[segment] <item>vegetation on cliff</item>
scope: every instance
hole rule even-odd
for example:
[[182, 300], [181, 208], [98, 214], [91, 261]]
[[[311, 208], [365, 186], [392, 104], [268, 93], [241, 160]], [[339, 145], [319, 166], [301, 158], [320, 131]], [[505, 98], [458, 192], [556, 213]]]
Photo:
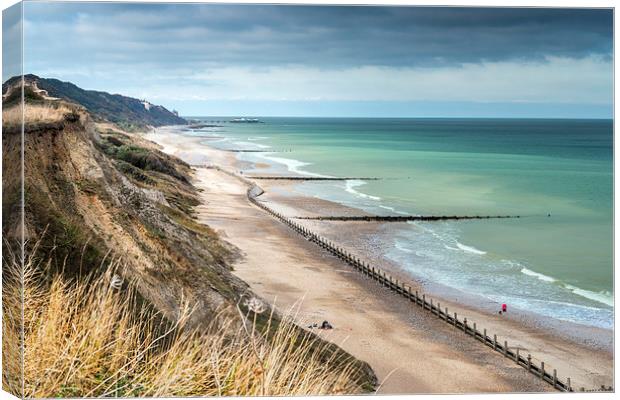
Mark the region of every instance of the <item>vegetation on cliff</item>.
[[[28, 398], [75, 397], [131, 397], [295, 395], [359, 393], [366, 389], [358, 381], [363, 375], [360, 365], [315, 336], [303, 332], [287, 319], [268, 319], [270, 326], [260, 329], [256, 317], [268, 310], [256, 300], [247, 310], [237, 309], [244, 323], [239, 325], [220, 314], [213, 315], [203, 329], [188, 326], [193, 307], [185, 302], [175, 322], [165, 319], [152, 307], [140, 300], [132, 285], [123, 283], [115, 272], [116, 262], [110, 262], [104, 273], [71, 280], [60, 274], [51, 273], [48, 262], [31, 256], [24, 265], [24, 396]], [[15, 378], [21, 374], [17, 344], [20, 336], [20, 290], [20, 262], [9, 254], [5, 269], [3, 292], [5, 317], [3, 321], [3, 351], [10, 361], [3, 365], [3, 384], [5, 389], [15, 393], [22, 393], [21, 382]]]
[[40, 80], [25, 86], [24, 136], [21, 129], [22, 105], [15, 93], [7, 90], [3, 110], [3, 266], [4, 300], [3, 344], [4, 388], [20, 394], [19, 363], [19, 264], [22, 239], [25, 239], [26, 272], [28, 279], [24, 288], [25, 333], [24, 396], [262, 394], [311, 394], [370, 390], [376, 379], [367, 364], [354, 359], [339, 348], [316, 338], [267, 309], [261, 313], [252, 313], [248, 301], [256, 298], [247, 285], [230, 272], [232, 263], [239, 251], [218, 237], [212, 229], [195, 221], [193, 208], [200, 203], [189, 164], [160, 152], [156, 145], [96, 115], [83, 106], [41, 91]]
[[[35, 93], [50, 98], [62, 99], [80, 105], [90, 112], [98, 120], [104, 120], [112, 122], [126, 130], [135, 131], [143, 129], [148, 126], [176, 125], [187, 124], [186, 120], [173, 113], [162, 106], [151, 104], [145, 101], [117, 94], [111, 94], [106, 92], [90, 90], [85, 90], [69, 82], [64, 82], [57, 79], [41, 78], [35, 75], [29, 74], [24, 76], [24, 80], [28, 86], [26, 86], [25, 97], [31, 99]], [[21, 84], [21, 77], [13, 77], [3, 84], [3, 95]]]

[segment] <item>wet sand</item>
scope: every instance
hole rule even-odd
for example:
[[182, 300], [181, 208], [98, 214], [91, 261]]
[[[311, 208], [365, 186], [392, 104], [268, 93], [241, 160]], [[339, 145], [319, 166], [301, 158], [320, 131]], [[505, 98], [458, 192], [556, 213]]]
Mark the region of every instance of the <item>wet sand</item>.
[[[198, 168], [196, 172], [196, 186], [202, 189], [203, 204], [197, 208], [200, 220], [218, 230], [224, 239], [238, 247], [245, 256], [234, 266], [236, 274], [250, 284], [253, 290], [283, 312], [294, 306], [299, 307], [298, 321], [303, 326], [328, 320], [336, 328], [331, 331], [321, 333], [357, 357], [370, 363], [382, 382], [381, 393], [456, 393], [545, 391], [552, 389], [520, 367], [467, 336], [362, 276], [345, 264], [299, 236], [263, 211], [249, 203], [246, 197], [246, 186], [239, 180], [218, 170]], [[436, 299], [453, 311], [493, 333], [497, 333], [500, 341], [508, 340], [510, 347], [519, 347], [521, 354], [531, 353], [545, 362], [547, 370], [557, 369], [561, 380], [570, 375], [574, 387], [593, 388], [612, 384], [613, 368], [612, 355], [608, 350], [581, 345], [543, 330], [530, 327], [511, 317], [503, 318], [463, 305], [447, 296]], [[386, 226], [381, 223], [343, 223], [303, 221], [304, 225], [330, 238], [383, 268], [388, 268], [401, 279], [415, 287], [420, 285], [384, 260], [371, 259], [373, 253], [362, 237], [371, 237]], [[234, 154], [196, 145], [205, 138], [180, 137], [160, 129], [157, 134], [147, 137], [163, 146], [164, 151], [178, 156], [192, 164], [216, 164], [231, 169], [242, 169]], [[260, 199], [289, 215], [310, 215], [314, 213], [359, 213], [359, 211], [319, 199], [290, 195], [290, 183], [261, 181], [260, 186], [267, 191]]]

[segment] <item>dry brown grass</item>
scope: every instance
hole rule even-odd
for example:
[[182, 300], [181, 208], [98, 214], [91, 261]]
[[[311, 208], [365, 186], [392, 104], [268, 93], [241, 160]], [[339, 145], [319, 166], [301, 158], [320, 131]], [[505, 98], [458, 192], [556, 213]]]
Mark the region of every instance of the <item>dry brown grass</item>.
[[[272, 330], [272, 335], [257, 333], [255, 314], [246, 315], [246, 325], [241, 328], [232, 328], [239, 325], [215, 316], [209, 330], [192, 330], [184, 327], [191, 310], [186, 306], [175, 325], [162, 325], [154, 312], [143, 306], [136, 309], [132, 288], [115, 289], [111, 283], [112, 269], [92, 281], [68, 281], [58, 275], [44, 278], [45, 265], [36, 264], [32, 257], [26, 264], [24, 272], [24, 326], [25, 332], [24, 397], [158, 396], [295, 395], [349, 393], [359, 393], [363, 389], [352, 379], [359, 372], [352, 362], [335, 358], [324, 343], [302, 332], [289, 321], [285, 321]], [[19, 277], [20, 266], [16, 259], [9, 256], [4, 258], [3, 347], [3, 388], [20, 394], [19, 329]]]
[[[70, 113], [71, 109], [63, 103], [48, 103], [36, 104], [26, 103], [25, 106], [24, 119], [24, 123], [28, 124], [45, 123], [52, 123], [62, 121], [65, 114]], [[2, 120], [3, 126], [14, 126], [22, 124], [22, 108], [19, 104], [2, 110]]]
[[[21, 312], [22, 308], [22, 299], [21, 270], [17, 265], [16, 255], [6, 253], [10, 251], [10, 245], [3, 247], [2, 300], [2, 378], [3, 390], [22, 398], [22, 354], [21, 350], [22, 342], [21, 336], [22, 318]], [[10, 260], [10, 262], [5, 262], [5, 260]]]

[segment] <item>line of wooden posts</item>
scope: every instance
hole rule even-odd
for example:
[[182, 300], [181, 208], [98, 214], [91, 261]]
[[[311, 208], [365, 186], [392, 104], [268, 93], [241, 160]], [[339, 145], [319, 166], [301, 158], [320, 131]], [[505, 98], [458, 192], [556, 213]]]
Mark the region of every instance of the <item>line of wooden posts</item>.
[[320, 246], [356, 269], [361, 273], [389, 289], [406, 298], [424, 310], [429, 312], [450, 325], [484, 344], [508, 358], [531, 373], [560, 391], [573, 392], [570, 376], [563, 381], [557, 377], [557, 370], [547, 371], [543, 360], [538, 365], [529, 353], [524, 357], [517, 346], [514, 350], [510, 349], [506, 340], [502, 343], [498, 341], [496, 333], [489, 337], [486, 329], [479, 331], [475, 323], [470, 324], [466, 318], [459, 319], [457, 313], [450, 314], [447, 307], [442, 308], [440, 302], [434, 303], [432, 298], [427, 298], [425, 294], [420, 294], [409, 286], [399, 281], [384, 271], [365, 262], [332, 242], [308, 229], [297, 222], [272, 209], [264, 203], [259, 201], [251, 194], [252, 188], [256, 185], [245, 177], [214, 165], [205, 166], [201, 167], [213, 168], [226, 173], [240, 180], [248, 185], [247, 196], [250, 202], [267, 212], [309, 240]]
[[442, 309], [441, 304], [429, 298], [394, 278], [385, 272], [361, 260], [336, 244], [317, 234], [293, 220], [273, 210], [250, 194], [251, 188], [247, 192], [250, 201], [287, 225], [303, 236], [352, 266], [364, 275], [378, 282], [387, 288], [408, 299], [413, 303], [451, 325], [503, 355], [558, 390], [568, 392], [572, 392], [570, 377], [563, 381], [558, 378], [556, 368], [549, 372], [545, 368], [545, 363], [541, 361], [539, 365], [533, 361], [530, 353], [525, 356], [519, 353], [519, 348], [510, 349], [506, 340], [502, 343], [498, 342], [497, 335], [488, 336], [486, 329], [479, 331], [475, 323], [470, 324], [466, 318], [459, 319], [457, 313], [450, 314], [447, 307]]

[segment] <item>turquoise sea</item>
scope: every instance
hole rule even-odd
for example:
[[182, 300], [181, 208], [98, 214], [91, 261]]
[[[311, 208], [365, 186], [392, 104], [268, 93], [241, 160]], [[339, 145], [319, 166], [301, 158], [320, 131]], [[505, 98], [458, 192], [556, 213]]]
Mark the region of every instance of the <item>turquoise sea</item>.
[[[271, 172], [291, 172], [329, 176], [380, 177], [377, 181], [311, 182], [300, 185], [298, 191], [382, 214], [461, 215], [521, 215], [519, 219], [414, 223], [395, 231], [384, 243], [383, 255], [423, 282], [437, 283], [456, 290], [474, 292], [490, 300], [500, 302], [548, 317], [611, 329], [613, 325], [613, 122], [608, 120], [474, 119], [372, 119], [260, 118], [265, 123], [255, 124], [220, 123], [221, 127], [203, 128], [190, 134], [210, 137], [208, 144], [219, 148], [267, 150], [274, 153], [240, 153], [240, 158], [253, 162], [267, 162], [273, 165]], [[226, 121], [231, 118], [192, 117], [206, 121]]]

